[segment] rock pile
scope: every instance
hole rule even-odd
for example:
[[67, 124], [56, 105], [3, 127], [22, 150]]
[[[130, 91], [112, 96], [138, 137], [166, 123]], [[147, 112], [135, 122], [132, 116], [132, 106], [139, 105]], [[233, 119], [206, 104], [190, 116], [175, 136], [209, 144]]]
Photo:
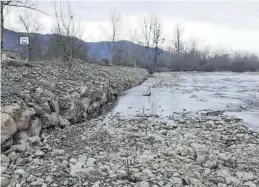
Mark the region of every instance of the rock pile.
[[[190, 113], [175, 113], [170, 117], [174, 122], [166, 122], [156, 117], [137, 117], [133, 119], [122, 119], [117, 116], [112, 117], [104, 123], [103, 118], [95, 119], [76, 125], [71, 125], [59, 131], [52, 131], [49, 135], [44, 135], [42, 141], [34, 141], [34, 148], [26, 152], [19, 146], [19, 153], [10, 152], [2, 157], [2, 162], [9, 163], [8, 169], [4, 168], [3, 182], [9, 183], [13, 186], [101, 186], [126, 186], [143, 187], [174, 186], [178, 187], [185, 186], [194, 186], [199, 187], [206, 186], [219, 187], [240, 186], [255, 187], [259, 185], [259, 134], [249, 130], [236, 119], [214, 113], [204, 111], [194, 115]], [[31, 141], [27, 136], [20, 136], [21, 140]]]
[[140, 69], [112, 66], [102, 66], [94, 64], [87, 64], [77, 63], [70, 67], [63, 63], [47, 62], [42, 62], [24, 66], [25, 65], [15, 66], [7, 63], [3, 64], [1, 74], [2, 78], [1, 99], [2, 103], [1, 112], [1, 149], [4, 151], [12, 146], [13, 142], [13, 137], [17, 132], [26, 131], [32, 137], [39, 136], [43, 128], [65, 127], [73, 123], [77, 123], [97, 115], [103, 105], [113, 99], [122, 91], [138, 84], [145, 80], [148, 75], [146, 70]]

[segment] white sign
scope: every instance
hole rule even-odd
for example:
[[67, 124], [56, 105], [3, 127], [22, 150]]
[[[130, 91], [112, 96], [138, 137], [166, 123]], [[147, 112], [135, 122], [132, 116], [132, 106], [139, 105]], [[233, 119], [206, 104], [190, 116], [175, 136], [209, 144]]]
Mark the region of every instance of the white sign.
[[20, 44], [24, 45], [28, 45], [29, 43], [29, 37], [20, 37]]

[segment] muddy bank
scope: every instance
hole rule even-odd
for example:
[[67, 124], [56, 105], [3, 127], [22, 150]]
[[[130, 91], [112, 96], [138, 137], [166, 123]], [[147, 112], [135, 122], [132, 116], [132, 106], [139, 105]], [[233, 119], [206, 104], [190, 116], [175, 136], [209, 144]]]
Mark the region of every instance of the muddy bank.
[[108, 102], [114, 99], [121, 92], [131, 87], [139, 84], [147, 78], [148, 75], [147, 70], [113, 66], [105, 66], [90, 64], [75, 63], [71, 68], [65, 64], [56, 62], [43, 62], [26, 65], [2, 65], [1, 105], [1, 147], [4, 151], [13, 144], [13, 135], [20, 131], [26, 131], [31, 136], [39, 136], [42, 129], [59, 127], [63, 128], [73, 123], [77, 123], [86, 119], [96, 116], [102, 107]]

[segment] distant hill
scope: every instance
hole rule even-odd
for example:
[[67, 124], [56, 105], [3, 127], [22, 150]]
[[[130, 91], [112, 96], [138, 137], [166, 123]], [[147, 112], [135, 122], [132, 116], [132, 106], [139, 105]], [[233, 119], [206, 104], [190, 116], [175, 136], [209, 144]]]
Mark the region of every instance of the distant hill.
[[[100, 58], [109, 58], [109, 54], [108, 41], [94, 42], [86, 42], [82, 40], [78, 39], [79, 40], [78, 42], [87, 47], [88, 51], [88, 55], [90, 58], [95, 56], [98, 52], [98, 54]], [[19, 37], [25, 34], [21, 32], [16, 32], [8, 29], [4, 29], [3, 32], [3, 37], [4, 41], [3, 43], [3, 47], [5, 50], [18, 51], [20, 50]], [[116, 41], [115, 45], [118, 45], [123, 49], [130, 52], [135, 53], [135, 51], [146, 50], [146, 52], [148, 52], [143, 45], [139, 45], [129, 41], [122, 40], [117, 42]], [[41, 47], [43, 51], [46, 51], [48, 47], [48, 42], [51, 38], [55, 37], [56, 34], [34, 34], [37, 35], [40, 41]], [[165, 51], [161, 50], [160, 49], [160, 53], [166, 53]]]

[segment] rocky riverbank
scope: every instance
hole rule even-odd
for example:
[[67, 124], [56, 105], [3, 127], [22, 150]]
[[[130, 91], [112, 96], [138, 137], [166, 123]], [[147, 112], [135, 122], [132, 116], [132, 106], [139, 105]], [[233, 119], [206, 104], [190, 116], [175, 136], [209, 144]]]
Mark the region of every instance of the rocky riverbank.
[[[259, 134], [249, 130], [237, 119], [225, 116], [219, 112], [209, 111], [201, 111], [195, 114], [186, 112], [176, 113], [169, 117], [174, 121], [164, 121], [156, 116], [140, 116], [133, 119], [122, 119], [116, 115], [107, 119], [99, 118], [75, 125], [71, 125], [63, 129], [43, 134], [42, 141], [34, 141], [31, 149], [26, 151], [20, 147], [18, 153], [10, 151], [5, 158], [2, 154], [2, 162], [9, 163], [9, 168], [4, 168], [5, 172], [3, 176], [5, 180], [11, 181], [11, 186], [57, 186], [122, 186], [149, 187], [168, 186], [192, 186], [233, 187], [237, 186], [250, 187], [257, 187], [259, 183]], [[32, 141], [24, 134], [20, 134], [19, 138], [21, 142]], [[12, 176], [12, 178], [5, 177], [5, 175]]]
[[[73, 92], [66, 88], [76, 88], [81, 85], [79, 80], [72, 83], [70, 79], [63, 78], [60, 82], [64, 82], [64, 88], [73, 99], [72, 105], [69, 99], [64, 99], [59, 86], [49, 87], [41, 82], [57, 82], [54, 76], [59, 75], [60, 79], [64, 76], [67, 77], [68, 70], [63, 73], [50, 73], [50, 78], [42, 73], [40, 86], [30, 89], [31, 83], [27, 88], [26, 81], [9, 88], [10, 84], [6, 84], [6, 90], [11, 90], [17, 87], [17, 91], [25, 87], [30, 90], [29, 97], [13, 95], [3, 94], [7, 104], [12, 103], [13, 100], [18, 101], [21, 110], [6, 110], [5, 114], [11, 115], [18, 129], [21, 119], [28, 119], [17, 111], [25, 111], [30, 114], [35, 110], [28, 129], [15, 134], [10, 140], [15, 140], [15, 144], [1, 154], [1, 186], [17, 187], [22, 186], [46, 186], [56, 187], [63, 186], [72, 187], [87, 186], [100, 187], [107, 186], [122, 187], [126, 186], [143, 187], [169, 187], [173, 186], [180, 187], [184, 186], [188, 187], [259, 187], [259, 134], [247, 128], [240, 119], [224, 115], [224, 111], [207, 110], [172, 112], [167, 117], [149, 113], [143, 109], [130, 119], [117, 114], [102, 116], [82, 122], [83, 118], [96, 113], [91, 107], [95, 101], [89, 103], [89, 112], [75, 107], [80, 105], [81, 99], [74, 99]], [[83, 78], [91, 82], [98, 73], [92, 75], [93, 72], [105, 72], [104, 75], [110, 72], [109, 76], [100, 76], [101, 82], [110, 77], [121, 77], [112, 79], [119, 85], [129, 77], [128, 82], [134, 79], [130, 85], [139, 84], [147, 75], [146, 71], [119, 67], [108, 67], [85, 65], [91, 79]], [[158, 76], [154, 75], [146, 83], [153, 88], [175, 87], [183, 81], [180, 76], [177, 80], [168, 74], [162, 74]], [[46, 122], [41, 116], [54, 114], [58, 111], [60, 116], [68, 121], [69, 125], [61, 125], [60, 120], [55, 126], [53, 120]], [[45, 94], [50, 92], [58, 98], [58, 110], [56, 110], [53, 100], [48, 101], [44, 105], [36, 99]], [[70, 113], [81, 114], [73, 119], [63, 117]], [[153, 98], [144, 96], [140, 89], [134, 97]], [[6, 80], [11, 80], [13, 84], [17, 78], [13, 80], [5, 69]], [[42, 130], [44, 124], [52, 124]], [[44, 112], [49, 106], [51, 113]], [[60, 111], [70, 109], [67, 114]], [[117, 93], [111, 94], [108, 98], [114, 97]], [[90, 96], [98, 96], [97, 91]], [[94, 90], [95, 84], [89, 84]], [[41, 124], [39, 130], [35, 124]], [[127, 89], [122, 86], [119, 90]], [[102, 88], [99, 93], [104, 93]], [[7, 71], [14, 71], [12, 68]], [[163, 111], [163, 106], [159, 109]], [[7, 121], [7, 125], [12, 124]], [[84, 70], [77, 69], [79, 72]], [[37, 132], [35, 136], [31, 135]]]
[[2, 63], [1, 79], [1, 143], [1, 148], [3, 152], [13, 144], [13, 136], [20, 131], [26, 131], [31, 137], [39, 136], [43, 128], [52, 128], [69, 126], [72, 123], [77, 123], [86, 119], [96, 116], [104, 105], [113, 99], [124, 90], [141, 83], [147, 78], [148, 74], [146, 70], [140, 69], [112, 66], [105, 66], [76, 62], [71, 68], [66, 64], [59, 62], [51, 62], [30, 63], [14, 62]]

